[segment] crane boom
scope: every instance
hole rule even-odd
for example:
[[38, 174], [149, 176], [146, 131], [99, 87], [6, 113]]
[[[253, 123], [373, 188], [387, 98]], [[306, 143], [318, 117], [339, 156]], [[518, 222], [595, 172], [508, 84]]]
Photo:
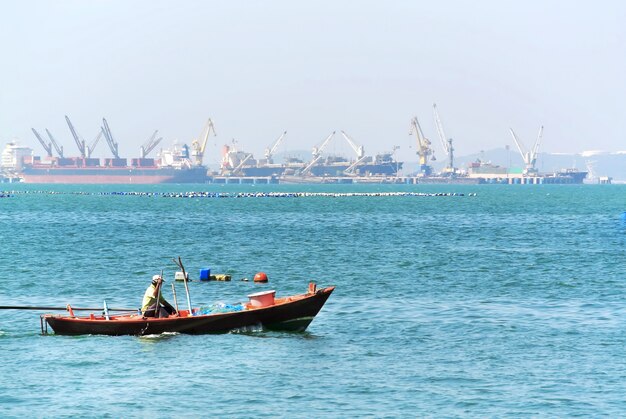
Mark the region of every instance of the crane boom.
[[300, 174], [303, 176], [308, 175], [310, 172], [312, 168], [322, 157], [322, 155], [320, 154], [318, 155], [312, 159], [312, 161], [308, 163], [308, 165], [303, 169], [302, 170]]
[[436, 104], [433, 104], [433, 110], [435, 122], [438, 134], [444, 150], [448, 153], [448, 146], [447, 141], [440, 118], [438, 113]]
[[31, 128], [34, 134], [40, 143], [47, 153], [48, 157], [52, 157], [52, 146], [51, 142], [47, 143], [46, 143], [37, 131], [33, 128]]
[[284, 131], [272, 145], [271, 147], [265, 149], [265, 156], [269, 164], [273, 163], [272, 156], [273, 158], [273, 154], [278, 147], [282, 142], [282, 141], [287, 133], [287, 131]]
[[85, 141], [80, 138], [75, 129], [68, 116], [66, 115], [65, 114], [65, 118], [73, 137], [81, 154], [81, 158], [85, 158], [86, 154], [85, 145]]
[[58, 144], [48, 129], [46, 129], [46, 132], [52, 144], [59, 155], [60, 158], [64, 158], [63, 151], [63, 146], [59, 146]]
[[314, 147], [312, 151], [313, 159], [314, 160], [318, 161], [321, 156], [322, 151], [323, 151], [335, 134], [335, 130], [320, 144], [322, 145]]
[[543, 131], [544, 127], [542, 125], [539, 130], [537, 138], [534, 146], [532, 152], [534, 159], [536, 160], [538, 153], [539, 146], [542, 139]]
[[87, 157], [91, 157], [92, 154], [99, 141], [103, 135], [103, 133], [102, 128], [89, 146], [86, 146], [87, 156]]
[[517, 136], [511, 127], [509, 129], [513, 139], [524, 162], [524, 163], [528, 163], [527, 162], [525, 147], [521, 141]]
[[106, 140], [113, 155], [116, 159], [119, 159], [118, 146], [118, 145], [113, 138], [113, 137], [107, 122], [105, 118], [103, 118], [103, 125], [102, 130], [104, 134]]
[[367, 156], [362, 156], [362, 157], [358, 159], [347, 168], [344, 171], [345, 174], [350, 176], [355, 175], [355, 171], [359, 164], [365, 160], [366, 160]]
[[454, 162], [454, 150], [452, 144], [452, 139], [446, 137], [440, 118], [438, 113], [436, 104], [433, 104], [433, 110], [436, 128], [437, 128], [438, 135], [442, 144], [443, 148], [446, 153], [448, 157], [448, 166], [446, 167], [446, 171], [451, 173], [455, 173]]
[[217, 135], [212, 120], [209, 118], [203, 129], [200, 137], [200, 141], [196, 140], [192, 140], [192, 155], [195, 165], [201, 166], [203, 162], [203, 158], [206, 147], [211, 130], [215, 136]]
[[351, 137], [350, 137], [342, 130], [341, 132], [344, 138], [356, 154], [357, 156], [357, 160], [362, 160], [365, 155], [364, 149], [362, 145], [359, 145], [355, 143]]
[[250, 159], [254, 156], [250, 153], [248, 153], [232, 171], [234, 173], [238, 173], [239, 171], [249, 159]]
[[156, 140], [157, 133], [158, 135], [158, 130], [155, 130], [155, 131], [149, 139], [141, 146], [140, 153], [141, 158], [146, 158], [147, 155], [160, 143], [163, 138], [161, 137], [157, 139]]
[[536, 140], [531, 150], [527, 151], [524, 145], [515, 133], [511, 127], [510, 131], [514, 141], [519, 151], [523, 161], [525, 165], [524, 174], [534, 173], [538, 172], [535, 166], [537, 158], [539, 146], [542, 138], [543, 132], [543, 126], [541, 126]]

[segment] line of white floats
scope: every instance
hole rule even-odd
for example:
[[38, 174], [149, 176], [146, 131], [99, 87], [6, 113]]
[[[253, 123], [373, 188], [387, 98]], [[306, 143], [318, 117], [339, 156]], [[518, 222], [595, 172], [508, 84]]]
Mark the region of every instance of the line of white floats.
[[434, 193], [412, 192], [348, 192], [344, 193], [324, 192], [252, 192], [248, 193], [244, 192], [231, 193], [225, 192], [123, 192], [71, 192], [49, 191], [12, 191], [10, 192], [0, 192], [0, 194], [9, 194], [12, 196], [16, 194], [46, 194], [61, 195], [65, 194], [70, 195], [104, 195], [127, 196], [157, 197], [172, 198], [292, 198], [315, 197], [329, 197], [333, 198], [350, 197], [453, 197], [476, 196], [476, 193], [460, 193], [452, 192]]

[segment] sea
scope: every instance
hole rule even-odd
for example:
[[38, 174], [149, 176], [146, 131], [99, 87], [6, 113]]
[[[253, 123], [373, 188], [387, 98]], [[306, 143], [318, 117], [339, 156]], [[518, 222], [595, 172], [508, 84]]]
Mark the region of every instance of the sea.
[[[166, 298], [173, 303], [172, 283], [176, 288], [178, 305], [187, 305], [184, 287], [173, 280], [177, 268], [172, 259], [180, 257], [190, 277], [189, 296], [193, 307], [247, 301], [249, 294], [272, 289], [279, 296], [306, 292], [309, 282], [337, 288], [305, 333], [275, 332], [259, 328], [214, 335], [91, 336], [71, 337], [42, 333], [40, 315], [51, 311], [0, 309], [0, 417], [231, 418], [580, 417], [626, 417], [626, 185], [44, 185], [4, 184], [5, 197], [0, 199], [0, 305], [51, 307], [138, 307], [153, 275], [164, 272]], [[229, 282], [198, 282], [200, 269], [232, 275]], [[251, 281], [258, 271], [268, 274], [267, 285]]]

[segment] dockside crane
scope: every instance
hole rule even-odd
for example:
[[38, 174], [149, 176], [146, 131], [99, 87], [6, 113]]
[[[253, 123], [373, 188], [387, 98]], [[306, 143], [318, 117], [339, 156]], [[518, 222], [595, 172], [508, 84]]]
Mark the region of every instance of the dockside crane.
[[525, 166], [523, 173], [526, 175], [535, 174], [539, 171], [535, 167], [538, 154], [539, 146], [542, 138], [543, 132], [543, 126], [541, 126], [539, 130], [537, 138], [531, 150], [527, 152], [524, 145], [514, 132], [512, 128], [509, 129], [516, 145], [524, 162]]
[[273, 144], [269, 147], [265, 149], [265, 157], [267, 161], [267, 163], [272, 164], [273, 162], [273, 154], [282, 142], [284, 138], [288, 131], [284, 131]]
[[163, 137], [156, 138], [159, 130], [155, 130], [155, 131], [149, 139], [141, 146], [140, 151], [140, 156], [142, 159], [147, 157], [147, 156], [163, 139]]
[[341, 132], [343, 137], [345, 139], [356, 154], [357, 155], [357, 159], [361, 159], [365, 156], [364, 147], [361, 145], [356, 144], [352, 138], [350, 137], [342, 130]]
[[60, 158], [64, 158], [63, 146], [60, 146], [56, 141], [51, 133], [47, 128], [46, 131], [46, 132], [52, 144]]
[[114, 158], [119, 159], [118, 145], [115, 141], [113, 137], [108, 124], [105, 118], [103, 118], [103, 125], [101, 128], [105, 138], [114, 157]]
[[66, 114], [65, 118], [74, 139], [80, 152], [81, 156], [81, 158], [85, 158], [86, 156], [86, 147], [84, 139], [80, 138], [69, 118]]
[[420, 171], [423, 175], [429, 175], [432, 173], [432, 169], [430, 165], [428, 165], [429, 157], [432, 162], [436, 160], [434, 153], [431, 147], [431, 142], [424, 136], [417, 118], [415, 116], [411, 121], [411, 129], [410, 127], [409, 135], [415, 134], [417, 142], [417, 149], [416, 153], [419, 157]]
[[50, 159], [53, 156], [52, 151], [52, 142], [46, 143], [37, 131], [33, 128], [31, 128], [32, 131], [40, 143], [47, 153], [47, 155]]
[[98, 134], [94, 139], [91, 144], [86, 146], [86, 152], [88, 159], [92, 154], [100, 139], [102, 138], [103, 134], [102, 130], [100, 130]]
[[436, 128], [437, 128], [438, 135], [442, 144], [442, 146], [448, 157], [448, 162], [447, 166], [444, 170], [446, 173], [453, 174], [456, 172], [456, 168], [454, 166], [454, 149], [452, 144], [453, 142], [452, 138], [447, 138], [443, 129], [443, 125], [442, 124], [438, 113], [436, 104], [433, 104], [433, 110]]
[[356, 161], [352, 163], [349, 167], [344, 170], [344, 173], [350, 175], [354, 175], [355, 170], [360, 163], [364, 161], [368, 157], [365, 155], [364, 146], [356, 144], [356, 142], [342, 130], [341, 132], [343, 137], [348, 143], [355, 153], [356, 153], [357, 157]]
[[310, 163], [303, 169], [301, 173], [303, 176], [309, 174], [313, 166], [323, 157], [322, 153], [324, 149], [332, 139], [335, 135], [335, 131], [334, 131], [318, 146], [313, 147], [312, 154], [312, 159]]
[[204, 127], [199, 140], [193, 140], [192, 145], [192, 150], [191, 154], [195, 165], [200, 167], [203, 163], [203, 158], [206, 147], [211, 130], [214, 136], [217, 135], [212, 121], [209, 117]]

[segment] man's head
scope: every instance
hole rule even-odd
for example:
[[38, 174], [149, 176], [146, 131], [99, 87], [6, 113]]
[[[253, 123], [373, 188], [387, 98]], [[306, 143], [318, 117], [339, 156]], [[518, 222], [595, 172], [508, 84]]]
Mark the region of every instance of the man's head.
[[152, 278], [152, 284], [155, 285], [160, 281], [158, 280], [162, 280], [162, 278], [159, 274], [155, 274]]

